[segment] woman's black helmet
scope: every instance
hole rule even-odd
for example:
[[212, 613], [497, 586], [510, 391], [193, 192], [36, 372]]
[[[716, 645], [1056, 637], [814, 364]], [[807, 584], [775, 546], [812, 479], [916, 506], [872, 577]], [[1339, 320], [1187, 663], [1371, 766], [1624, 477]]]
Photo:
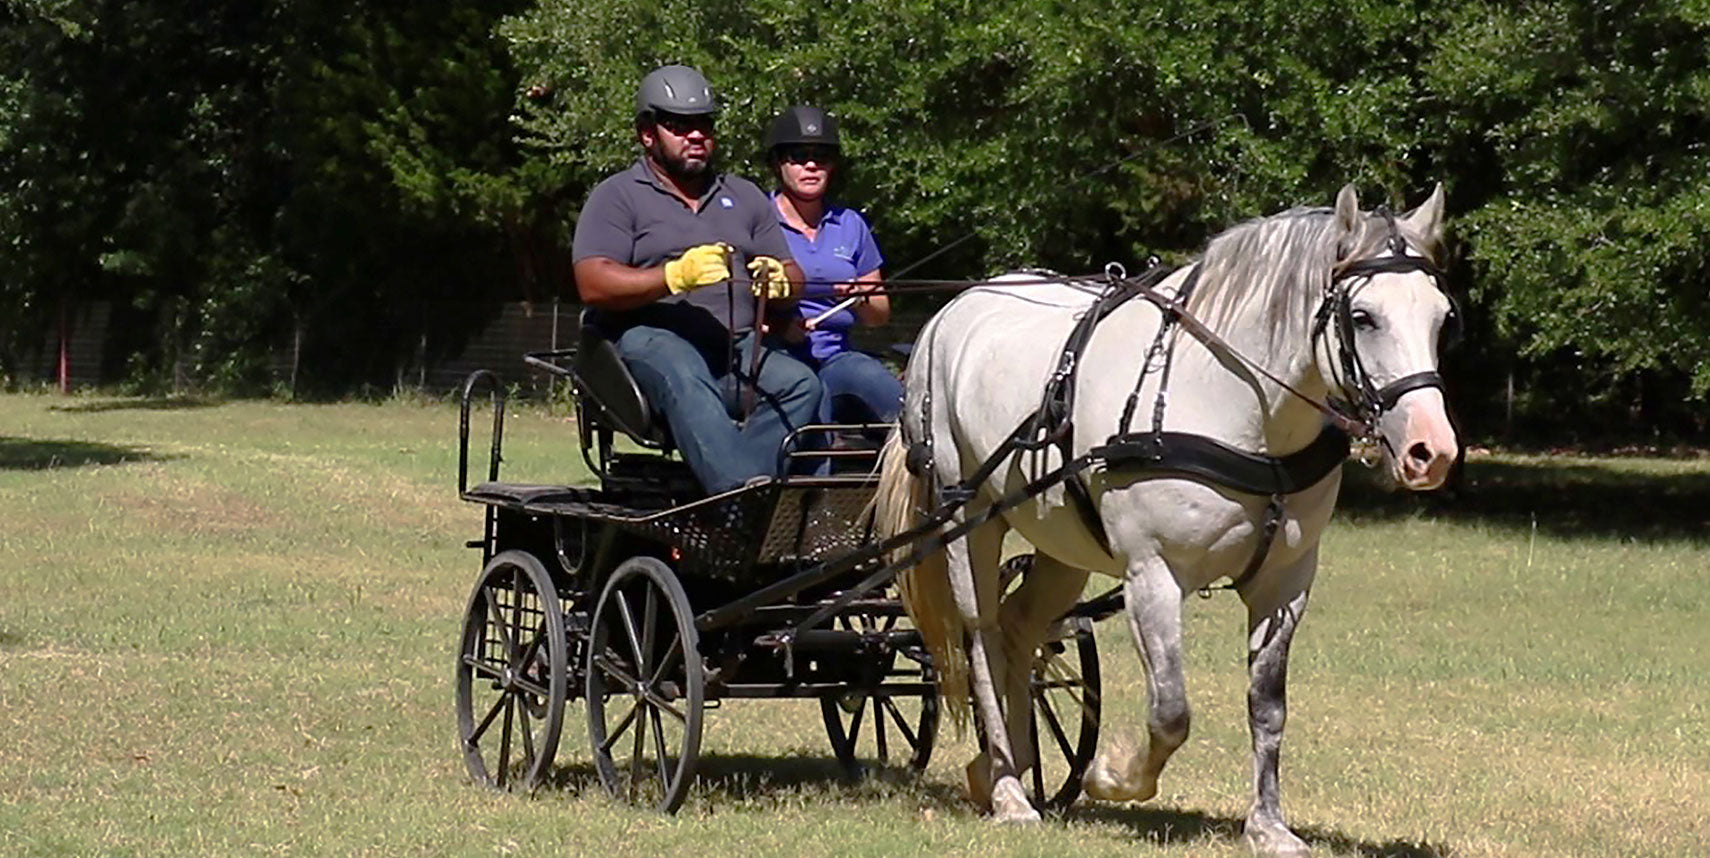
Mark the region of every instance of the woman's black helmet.
[[683, 115], [699, 115], [716, 113], [718, 109], [716, 99], [706, 79], [696, 69], [681, 65], [667, 65], [650, 72], [641, 82], [636, 95], [637, 119], [650, 117], [659, 112]]
[[795, 106], [785, 111], [772, 121], [765, 139], [766, 150], [772, 151], [781, 146], [811, 144], [840, 148], [836, 119], [817, 108], [809, 106]]

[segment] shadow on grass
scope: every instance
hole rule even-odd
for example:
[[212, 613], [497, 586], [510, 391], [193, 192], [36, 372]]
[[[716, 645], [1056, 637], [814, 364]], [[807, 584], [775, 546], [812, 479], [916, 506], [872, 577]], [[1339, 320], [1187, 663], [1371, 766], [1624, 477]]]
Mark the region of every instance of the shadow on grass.
[[5, 629], [0, 629], [0, 649], [10, 649], [15, 648], [24, 643], [24, 638], [20, 635]]
[[[800, 756], [724, 755], [704, 755], [697, 768], [695, 791], [717, 802], [751, 802], [820, 791], [836, 794], [834, 801], [892, 802], [904, 791], [912, 801], [952, 814], [975, 815], [975, 809], [960, 789], [945, 782], [923, 779], [907, 767], [874, 765], [860, 778], [851, 780], [833, 759]], [[1208, 839], [1239, 841], [1243, 820], [1196, 811], [1165, 808], [1078, 804], [1064, 816], [1129, 829], [1136, 838], [1160, 844], [1180, 844]], [[1446, 845], [1400, 840], [1377, 842], [1358, 840], [1335, 831], [1307, 827], [1294, 830], [1317, 849], [1369, 858], [1452, 858], [1456, 853]], [[553, 768], [543, 788], [578, 796], [601, 796], [604, 790], [592, 765], [581, 763]]]
[[[949, 809], [971, 809], [959, 790], [949, 785], [922, 779], [909, 768], [895, 765], [881, 767], [873, 762], [860, 778], [851, 779], [833, 759], [804, 756], [774, 756], [743, 754], [708, 754], [701, 757], [696, 770], [694, 792], [710, 797], [715, 803], [764, 801], [770, 798], [820, 792], [835, 793], [837, 801], [891, 800], [900, 789], [934, 806]], [[554, 766], [546, 777], [542, 788], [577, 796], [600, 796], [604, 790], [592, 765], [585, 763]]]
[[163, 460], [174, 457], [163, 456], [142, 447], [82, 441], [40, 439], [0, 436], [0, 471], [9, 470], [27, 471]]
[[222, 404], [220, 401], [193, 396], [159, 396], [155, 397], [132, 397], [97, 400], [72, 404], [50, 406], [48, 410], [74, 413], [97, 413], [128, 410], [168, 411], [213, 407]]
[[1353, 522], [1397, 519], [1425, 513], [1434, 518], [1526, 530], [1535, 526], [1542, 532], [1558, 537], [1623, 538], [1702, 541], [1710, 538], [1710, 472], [1647, 473], [1612, 459], [1608, 464], [1577, 462], [1524, 462], [1481, 460], [1467, 462], [1462, 474], [1445, 491], [1422, 494], [1383, 490], [1371, 474], [1356, 465], [1348, 466], [1338, 514]]
[[[1197, 811], [1147, 807], [1092, 805], [1073, 808], [1068, 815], [1125, 827], [1133, 831], [1138, 838], [1164, 845], [1177, 845], [1209, 839], [1239, 841], [1243, 828], [1243, 820], [1226, 816], [1215, 816]], [[1328, 850], [1336, 854], [1353, 854], [1368, 858], [1450, 858], [1456, 853], [1446, 845], [1394, 840], [1379, 843], [1359, 840], [1337, 832], [1311, 827], [1295, 827], [1294, 832], [1318, 850]]]

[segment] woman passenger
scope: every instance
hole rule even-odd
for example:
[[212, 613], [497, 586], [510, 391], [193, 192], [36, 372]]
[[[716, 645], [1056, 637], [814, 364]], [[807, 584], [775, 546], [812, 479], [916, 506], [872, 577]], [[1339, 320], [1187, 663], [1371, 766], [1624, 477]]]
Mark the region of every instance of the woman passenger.
[[840, 150], [836, 119], [813, 107], [799, 106], [785, 111], [772, 122], [765, 140], [769, 161], [779, 185], [772, 198], [790, 250], [806, 277], [799, 310], [807, 331], [807, 340], [794, 348], [794, 355], [815, 369], [825, 390], [820, 407], [821, 423], [889, 423], [896, 419], [903, 395], [902, 383], [877, 358], [853, 348], [848, 334], [856, 325], [873, 326], [886, 323], [890, 314], [889, 302], [880, 285], [883, 260], [866, 220], [856, 211], [829, 201], [827, 194], [838, 169]]

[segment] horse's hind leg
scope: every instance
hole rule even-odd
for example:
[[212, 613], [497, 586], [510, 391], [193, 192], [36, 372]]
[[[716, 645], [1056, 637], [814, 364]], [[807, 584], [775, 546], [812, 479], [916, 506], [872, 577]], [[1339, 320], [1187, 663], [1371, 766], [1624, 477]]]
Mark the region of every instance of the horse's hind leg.
[[1125, 588], [1128, 621], [1138, 647], [1146, 673], [1149, 707], [1147, 748], [1143, 759], [1130, 744], [1118, 741], [1100, 750], [1082, 781], [1089, 797], [1110, 801], [1145, 801], [1157, 793], [1157, 780], [1168, 759], [1187, 738], [1191, 714], [1186, 695], [1181, 642], [1181, 588], [1163, 559], [1154, 556], [1131, 560]]
[[1281, 740], [1286, 718], [1286, 688], [1288, 655], [1292, 637], [1307, 605], [1310, 585], [1316, 569], [1316, 548], [1291, 567], [1255, 583], [1241, 594], [1248, 607], [1249, 638], [1248, 657], [1250, 682], [1248, 703], [1253, 752], [1253, 802], [1245, 822], [1244, 839], [1255, 853], [1262, 856], [1306, 856], [1311, 851], [1303, 841], [1289, 830], [1282, 815], [1278, 774]]
[[1037, 762], [1037, 750], [1033, 745], [1029, 719], [1032, 711], [1030, 688], [1035, 655], [1053, 623], [1078, 602], [1089, 575], [1088, 571], [1066, 565], [1046, 555], [1038, 554], [1017, 588], [1004, 599], [1000, 614], [1000, 624], [1004, 630], [1009, 664], [1007, 688], [1007, 701], [1009, 733], [1018, 771], [1025, 771]]
[[945, 547], [949, 576], [957, 606], [970, 633], [970, 683], [976, 715], [985, 728], [986, 742], [983, 755], [969, 767], [970, 790], [979, 802], [986, 791], [993, 819], [1006, 822], [1037, 821], [1040, 817], [1028, 800], [1021, 784], [998, 693], [1007, 674], [1002, 631], [999, 625], [998, 560], [1006, 527], [999, 518], [973, 529], [966, 537]]

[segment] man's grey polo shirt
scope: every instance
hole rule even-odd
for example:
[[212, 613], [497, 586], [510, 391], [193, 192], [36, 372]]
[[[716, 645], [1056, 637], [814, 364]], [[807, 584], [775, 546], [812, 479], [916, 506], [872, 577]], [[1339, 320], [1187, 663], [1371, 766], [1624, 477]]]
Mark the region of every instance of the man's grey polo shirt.
[[645, 268], [659, 265], [695, 246], [723, 241], [737, 249], [730, 261], [731, 273], [745, 282], [706, 286], [683, 295], [672, 295], [637, 310], [600, 313], [600, 324], [614, 332], [644, 322], [675, 330], [692, 339], [707, 340], [711, 321], [729, 331], [745, 331], [754, 327], [754, 298], [746, 283], [746, 261], [761, 254], [787, 261], [792, 258], [769, 197], [752, 182], [724, 173], [715, 174], [693, 211], [661, 184], [643, 156], [628, 169], [604, 180], [592, 191], [576, 223], [572, 254], [574, 262], [593, 257], [605, 257], [630, 266]]

